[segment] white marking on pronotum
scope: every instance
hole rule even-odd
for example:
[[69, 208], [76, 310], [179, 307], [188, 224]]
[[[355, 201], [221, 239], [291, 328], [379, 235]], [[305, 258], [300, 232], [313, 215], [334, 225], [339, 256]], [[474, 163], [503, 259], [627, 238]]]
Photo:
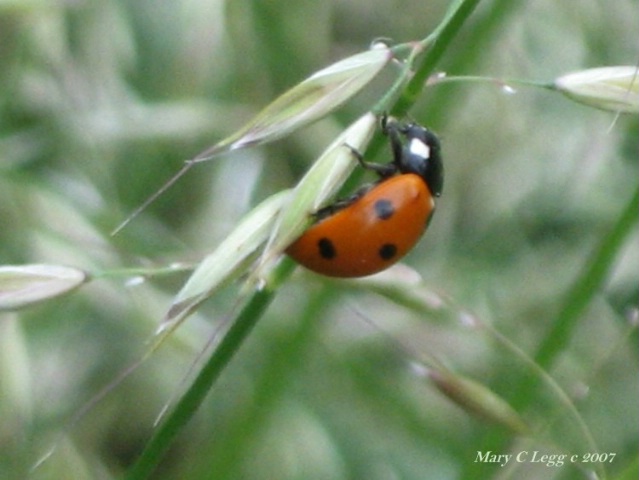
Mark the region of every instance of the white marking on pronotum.
[[414, 138], [410, 140], [409, 151], [413, 154], [426, 159], [430, 157], [430, 147], [423, 142], [419, 139]]

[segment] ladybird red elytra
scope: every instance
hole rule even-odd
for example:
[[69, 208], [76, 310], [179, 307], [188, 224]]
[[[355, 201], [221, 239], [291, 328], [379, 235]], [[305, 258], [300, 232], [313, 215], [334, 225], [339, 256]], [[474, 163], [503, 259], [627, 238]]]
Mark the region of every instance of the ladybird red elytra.
[[376, 184], [362, 189], [351, 198], [337, 202], [322, 209], [315, 214], [317, 221], [303, 235], [287, 248], [286, 253], [297, 262], [310, 270], [323, 275], [342, 278], [367, 276], [382, 271], [395, 263], [408, 253], [422, 236], [434, 212], [435, 198], [440, 196], [443, 188], [443, 168], [439, 140], [431, 131], [415, 123], [402, 123], [384, 116], [381, 122], [382, 130], [389, 138], [393, 159], [389, 164], [366, 163], [358, 152], [353, 152], [363, 167], [375, 171], [381, 178]]

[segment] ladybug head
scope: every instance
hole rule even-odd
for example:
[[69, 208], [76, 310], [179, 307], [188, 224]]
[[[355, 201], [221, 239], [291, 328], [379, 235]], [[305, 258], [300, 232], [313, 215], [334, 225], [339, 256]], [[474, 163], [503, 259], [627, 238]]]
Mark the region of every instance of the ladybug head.
[[438, 137], [428, 129], [415, 123], [404, 124], [388, 119], [382, 122], [382, 128], [389, 137], [394, 158], [393, 162], [401, 173], [414, 173], [423, 178], [432, 194], [437, 197], [441, 195], [443, 184], [443, 166], [440, 143]]

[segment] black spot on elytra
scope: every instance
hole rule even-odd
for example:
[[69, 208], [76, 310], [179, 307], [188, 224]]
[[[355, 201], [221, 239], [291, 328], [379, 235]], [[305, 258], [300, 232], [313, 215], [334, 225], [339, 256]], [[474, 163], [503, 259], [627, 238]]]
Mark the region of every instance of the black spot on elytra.
[[326, 238], [321, 238], [318, 242], [318, 247], [320, 256], [325, 259], [329, 260], [335, 258], [337, 254], [337, 252], [333, 243], [330, 239]]
[[393, 258], [396, 254], [397, 253], [397, 249], [396, 245], [392, 244], [383, 244], [378, 251], [379, 256], [384, 260], [389, 260]]
[[380, 199], [375, 202], [374, 207], [377, 218], [384, 220], [388, 219], [393, 216], [395, 212], [395, 208], [393, 206], [391, 201], [386, 199]]

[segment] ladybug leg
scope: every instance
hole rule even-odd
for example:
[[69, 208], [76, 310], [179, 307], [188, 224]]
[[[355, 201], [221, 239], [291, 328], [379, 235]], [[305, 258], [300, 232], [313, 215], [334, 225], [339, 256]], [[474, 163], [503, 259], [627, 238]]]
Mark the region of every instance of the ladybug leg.
[[333, 203], [322, 208], [313, 213], [313, 217], [318, 221], [330, 216], [349, 206], [363, 196], [370, 190], [372, 189], [375, 184], [368, 184], [370, 185], [365, 185], [348, 197], [343, 199], [338, 200]]
[[346, 198], [338, 200], [331, 204], [321, 208], [312, 214], [315, 221], [319, 221], [336, 213], [352, 204], [367, 193], [367, 192], [373, 188], [374, 184], [368, 184], [370, 185], [365, 185], [360, 188], [353, 194]]
[[344, 204], [345, 200], [340, 200], [322, 208], [313, 213], [312, 216], [315, 223], [334, 214], [338, 211], [349, 205]]
[[357, 149], [347, 144], [343, 144], [348, 148], [358, 161], [361, 167], [367, 170], [373, 171], [383, 178], [389, 177], [393, 175], [397, 172], [397, 168], [394, 163], [384, 165], [365, 161], [362, 154]]

